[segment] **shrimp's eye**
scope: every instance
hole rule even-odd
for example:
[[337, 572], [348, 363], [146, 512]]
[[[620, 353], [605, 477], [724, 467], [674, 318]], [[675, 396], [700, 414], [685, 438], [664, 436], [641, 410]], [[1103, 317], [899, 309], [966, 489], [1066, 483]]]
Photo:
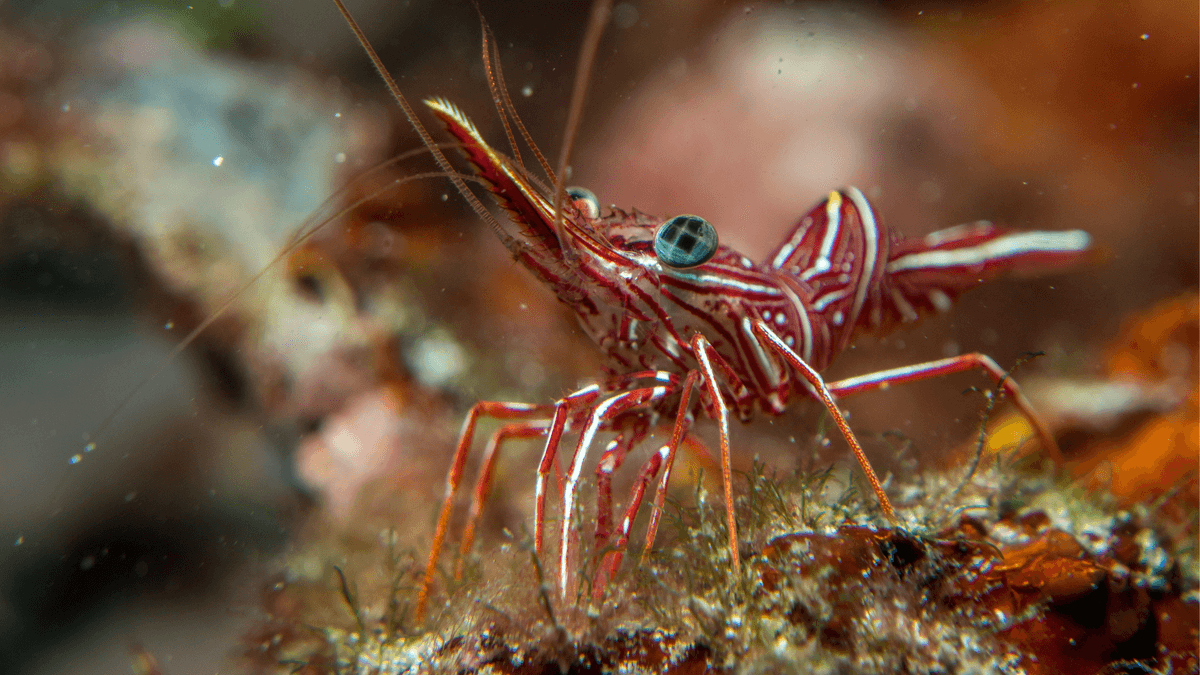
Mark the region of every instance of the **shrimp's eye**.
[[585, 217], [592, 219], [598, 218], [600, 213], [600, 205], [598, 200], [594, 193], [584, 187], [567, 187], [566, 195]]
[[669, 267], [678, 268], [689, 268], [703, 264], [712, 258], [718, 248], [718, 237], [715, 227], [705, 219], [692, 215], [681, 215], [668, 220], [660, 226], [656, 234], [654, 244], [655, 252], [660, 261]]

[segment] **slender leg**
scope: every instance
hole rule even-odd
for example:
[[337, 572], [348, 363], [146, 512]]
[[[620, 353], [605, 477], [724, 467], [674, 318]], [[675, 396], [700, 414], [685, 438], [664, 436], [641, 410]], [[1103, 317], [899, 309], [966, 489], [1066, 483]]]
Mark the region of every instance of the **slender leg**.
[[579, 483], [588, 452], [600, 427], [628, 410], [647, 406], [665, 397], [678, 388], [678, 383], [665, 382], [661, 385], [630, 390], [609, 397], [601, 401], [592, 412], [578, 442], [563, 493], [563, 511], [561, 535], [559, 550], [559, 584], [562, 597], [568, 597], [572, 587], [570, 570], [571, 550], [575, 535], [573, 524], [573, 518]]
[[597, 506], [595, 536], [595, 550], [599, 551], [604, 547], [611, 532], [612, 522], [612, 474], [622, 463], [630, 447], [632, 439], [626, 433], [621, 433], [607, 444], [596, 467]]
[[600, 394], [600, 386], [591, 385], [566, 396], [555, 403], [553, 416], [547, 436], [547, 440], [539, 466], [535, 486], [535, 502], [534, 535], [535, 553], [540, 556], [543, 546], [545, 515], [546, 481], [551, 472], [555, 468], [558, 448], [567, 423], [575, 411], [591, 406]]
[[[659, 371], [641, 371], [610, 379], [604, 386], [592, 385], [579, 390], [559, 400], [554, 407], [554, 413], [542, 458], [539, 465], [535, 486], [535, 530], [534, 535], [535, 551], [540, 555], [543, 549], [545, 517], [546, 482], [551, 472], [556, 466], [558, 448], [567, 423], [573, 416], [581, 411], [591, 408], [601, 395], [601, 391], [616, 391], [626, 388], [636, 380], [652, 379], [670, 384], [677, 384], [679, 377], [673, 374]], [[565, 492], [565, 485], [560, 475], [559, 486], [560, 493]]]
[[646, 437], [649, 427], [649, 419], [643, 414], [637, 414], [633, 422], [608, 444], [596, 467], [597, 501], [597, 517], [595, 535], [595, 551], [601, 551], [607, 544], [612, 532], [612, 475], [622, 464], [630, 449]]
[[467, 521], [462, 534], [458, 559], [455, 566], [454, 577], [457, 580], [462, 578], [465, 564], [471, 549], [483, 507], [492, 486], [495, 464], [499, 457], [501, 446], [510, 439], [521, 438], [532, 438], [546, 435], [548, 422], [542, 421], [508, 424], [503, 426], [492, 435], [485, 448], [482, 464], [473, 493], [473, 497]]
[[[721, 463], [732, 569], [735, 577], [740, 576], [740, 557], [738, 546], [735, 511], [733, 499], [731, 458], [729, 434], [728, 409], [718, 387], [713, 363], [717, 363], [737, 387], [743, 386], [741, 382], [715, 350], [702, 333], [696, 333], [691, 340], [692, 351], [699, 363], [704, 383], [708, 388], [718, 425], [721, 450]], [[664, 476], [669, 473], [669, 467]]]
[[842, 434], [850, 446], [866, 477], [886, 517], [891, 521], [896, 522], [894, 510], [880, 482], [860, 444], [836, 404], [832, 394], [820, 374], [802, 359], [761, 319], [754, 321], [753, 331], [785, 358], [795, 371], [799, 373], [809, 384], [828, 410]]
[[669, 453], [670, 445], [664, 445], [644, 463], [640, 469], [621, 525], [619, 537], [614, 549], [607, 553], [598, 568], [592, 589], [593, 593], [593, 600], [599, 602], [602, 598], [607, 582], [613, 578], [619, 568], [628, 542], [630, 529], [640, 507], [648, 485], [656, 476], [664, 460]]
[[549, 406], [528, 404], [483, 401], [473, 406], [464, 421], [459, 440], [446, 480], [445, 496], [434, 534], [434, 539], [427, 562], [415, 610], [416, 623], [423, 622], [430, 594], [436, 573], [437, 562], [448, 530], [450, 515], [473, 439], [476, 423], [481, 415], [497, 419], [519, 420], [546, 416], [550, 412]]
[[975, 369], [983, 370], [1002, 388], [1018, 409], [1030, 422], [1047, 452], [1057, 464], [1062, 465], [1065, 460], [1053, 436], [1038, 415], [1015, 381], [988, 356], [980, 353], [971, 353], [958, 356], [905, 367], [885, 370], [828, 384], [829, 391], [839, 397], [877, 389], [884, 389], [892, 385], [943, 376]]
[[[656, 492], [647, 529], [645, 546], [643, 550], [643, 556], [651, 549], [659, 526], [670, 476], [677, 451], [692, 421], [690, 413], [692, 391], [702, 374], [698, 371], [692, 370], [688, 374], [681, 388], [681, 397], [670, 441], [667, 446], [667, 455], [663, 461], [664, 466], [663, 475]], [[619, 563], [619, 559], [614, 565], [613, 570]]]
[[[692, 389], [699, 381], [707, 386], [712, 403], [711, 415], [717, 420], [721, 447], [721, 464], [732, 567], [735, 575], [740, 574], [740, 554], [738, 548], [736, 517], [732, 493], [732, 475], [727, 408], [716, 382], [716, 369], [720, 369], [734, 392], [745, 390], [745, 385], [701, 333], [696, 333], [689, 343], [701, 369], [690, 371], [681, 388], [681, 398], [670, 443], [666, 447], [666, 456], [662, 459], [663, 471], [656, 493], [647, 532], [643, 556], [652, 548], [659, 525], [676, 453], [690, 425], [690, 398]], [[627, 535], [618, 546], [610, 571], [615, 572], [624, 550]], [[712, 460], [702, 444], [695, 444], [702, 452], [704, 458]], [[625, 528], [631, 523], [635, 511], [627, 514]]]

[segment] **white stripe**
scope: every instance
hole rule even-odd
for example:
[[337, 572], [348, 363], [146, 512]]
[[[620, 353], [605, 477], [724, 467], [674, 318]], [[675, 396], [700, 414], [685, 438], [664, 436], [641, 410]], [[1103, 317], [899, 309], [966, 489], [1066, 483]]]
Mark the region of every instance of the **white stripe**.
[[930, 290], [926, 294], [930, 301], [937, 311], [944, 313], [948, 312], [952, 307], [952, 301], [946, 293], [940, 289], [935, 288]]
[[1090, 237], [1086, 232], [1075, 230], [1060, 232], [1026, 232], [1011, 234], [986, 242], [974, 247], [941, 251], [927, 251], [903, 256], [889, 263], [887, 267], [888, 274], [920, 268], [936, 268], [978, 265], [986, 262], [1029, 253], [1068, 253], [1086, 250], [1090, 243]]
[[571, 524], [577, 487], [585, 460], [592, 442], [606, 411], [627, 394], [623, 393], [609, 398], [600, 403], [592, 413], [591, 420], [580, 440], [576, 454], [563, 496], [563, 513], [560, 544], [560, 591], [565, 598], [569, 579], [568, 570], [568, 552]]
[[[777, 334], [773, 331], [763, 322], [759, 321], [757, 325], [762, 329], [775, 348], [779, 351], [789, 354], [794, 357], [799, 357], [794, 350], [781, 340]], [[820, 397], [818, 393], [807, 379], [802, 376], [797, 381], [803, 384], [809, 394], [814, 398], [819, 399]], [[815, 372], [805, 359], [800, 359], [802, 368], [807, 368], [810, 372]], [[794, 367], [790, 360], [786, 361], [790, 367]]]
[[803, 359], [807, 360], [811, 358], [813, 340], [812, 327], [808, 315], [808, 311], [804, 304], [796, 294], [785, 284], [781, 284], [780, 287], [793, 306], [799, 319], [801, 330], [801, 354]]
[[840, 225], [842, 198], [840, 192], [834, 191], [829, 194], [826, 203], [826, 213], [828, 224], [818, 257], [811, 266], [800, 275], [801, 280], [807, 281], [814, 276], [830, 269], [831, 265], [829, 258], [839, 232]]
[[865, 301], [865, 297], [869, 290], [878, 256], [878, 230], [872, 209], [865, 197], [857, 188], [851, 187], [846, 189], [852, 201], [859, 210], [864, 236], [864, 262], [859, 284], [848, 322], [853, 325], [857, 320]]
[[[563, 495], [563, 516], [560, 543], [560, 592], [565, 596], [569, 579], [567, 550], [568, 552], [571, 527], [576, 494], [584, 463], [590, 447], [608, 409], [625, 398], [629, 397], [634, 392], [624, 392], [604, 400], [594, 410], [587, 428], [580, 438], [578, 447]], [[646, 404], [662, 398], [668, 390], [666, 386], [654, 386], [650, 397]]]
[[989, 221], [984, 220], [971, 223], [963, 224], [930, 233], [923, 238], [923, 242], [930, 247], [935, 247], [947, 242], [981, 234], [990, 229], [991, 225]]
[[720, 393], [719, 388], [715, 379], [715, 374], [706, 349], [699, 349], [696, 355], [701, 365], [704, 375], [704, 379], [710, 383], [714, 394], [713, 398], [718, 411], [718, 418], [720, 438], [727, 440], [729, 437], [728, 418], [728, 408]]
[[749, 284], [719, 276], [705, 274], [701, 275], [683, 272], [665, 267], [662, 271], [677, 278], [688, 280], [702, 286], [710, 285], [731, 288], [742, 291], [760, 293], [776, 297], [782, 294], [776, 287], [753, 284]]
[[663, 336], [662, 344], [667, 353], [671, 356], [678, 358], [680, 354], [679, 344], [673, 335], [668, 333]]
[[780, 376], [775, 363], [764, 350], [762, 345], [758, 338], [755, 334], [749, 317], [743, 317], [742, 322], [742, 328], [748, 339], [754, 351], [755, 356], [762, 367], [771, 389], [777, 389], [781, 382]]
[[785, 246], [782, 247], [772, 262], [773, 269], [781, 269], [806, 234], [808, 229], [812, 224], [811, 218], [806, 217], [801, 223]]
[[814, 299], [813, 306], [813, 310], [819, 312], [823, 311], [830, 303], [846, 297], [849, 293], [849, 288], [842, 288]]

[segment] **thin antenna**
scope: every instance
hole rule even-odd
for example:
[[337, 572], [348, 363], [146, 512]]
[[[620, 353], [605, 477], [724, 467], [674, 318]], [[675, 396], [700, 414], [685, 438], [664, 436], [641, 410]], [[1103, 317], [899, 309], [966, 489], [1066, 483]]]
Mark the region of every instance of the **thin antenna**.
[[362, 30], [341, 0], [334, 0], [335, 4], [394, 98], [400, 106], [413, 129], [418, 133], [424, 145], [428, 148], [438, 164], [449, 176], [456, 188], [480, 218], [487, 222], [508, 249], [513, 250], [518, 245], [515, 239], [504, 230], [491, 213], [467, 187], [462, 178], [455, 170], [429, 133], [412, 108]]
[[[508, 91], [499, 62], [499, 54], [494, 35], [484, 18], [477, 4], [476, 9], [479, 14], [483, 36], [483, 57], [489, 86], [495, 103], [502, 119], [516, 158], [520, 164], [520, 155], [508, 124], [507, 116], [510, 116], [526, 143], [533, 153], [552, 184], [557, 184], [556, 174], [552, 169], [525, 126], [516, 110]], [[496, 64], [494, 70], [492, 66], [493, 59]]]
[[[495, 71], [499, 69], [499, 59], [497, 55], [495, 70], [493, 66], [492, 59], [494, 48], [492, 44], [493, 37], [478, 5], [476, 3], [475, 8], [480, 17], [482, 42], [481, 50], [486, 77], [493, 100], [494, 106], [500, 118], [514, 158], [518, 165], [524, 166], [519, 147], [510, 125], [508, 110], [500, 94], [502, 85], [498, 83], [498, 78]], [[499, 82], [502, 82], [502, 73], [499, 77]]]
[[565, 181], [569, 160], [580, 125], [590, 77], [601, 37], [610, 14], [611, 0], [595, 0], [581, 47], [562, 146], [559, 158], [557, 175], [554, 191], [555, 230], [558, 230], [562, 222], [562, 203], [565, 196]]

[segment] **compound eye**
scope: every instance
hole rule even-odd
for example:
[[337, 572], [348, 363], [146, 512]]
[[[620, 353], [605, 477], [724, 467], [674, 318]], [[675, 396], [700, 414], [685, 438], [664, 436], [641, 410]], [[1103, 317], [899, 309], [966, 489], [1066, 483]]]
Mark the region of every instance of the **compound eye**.
[[673, 268], [689, 268], [703, 264], [712, 258], [718, 248], [718, 237], [715, 227], [706, 220], [694, 215], [681, 215], [668, 220], [659, 227], [655, 237], [654, 246], [656, 255], [663, 264]]
[[592, 219], [598, 218], [600, 213], [600, 205], [596, 195], [586, 188], [576, 186], [566, 188], [566, 195], [585, 217]]

